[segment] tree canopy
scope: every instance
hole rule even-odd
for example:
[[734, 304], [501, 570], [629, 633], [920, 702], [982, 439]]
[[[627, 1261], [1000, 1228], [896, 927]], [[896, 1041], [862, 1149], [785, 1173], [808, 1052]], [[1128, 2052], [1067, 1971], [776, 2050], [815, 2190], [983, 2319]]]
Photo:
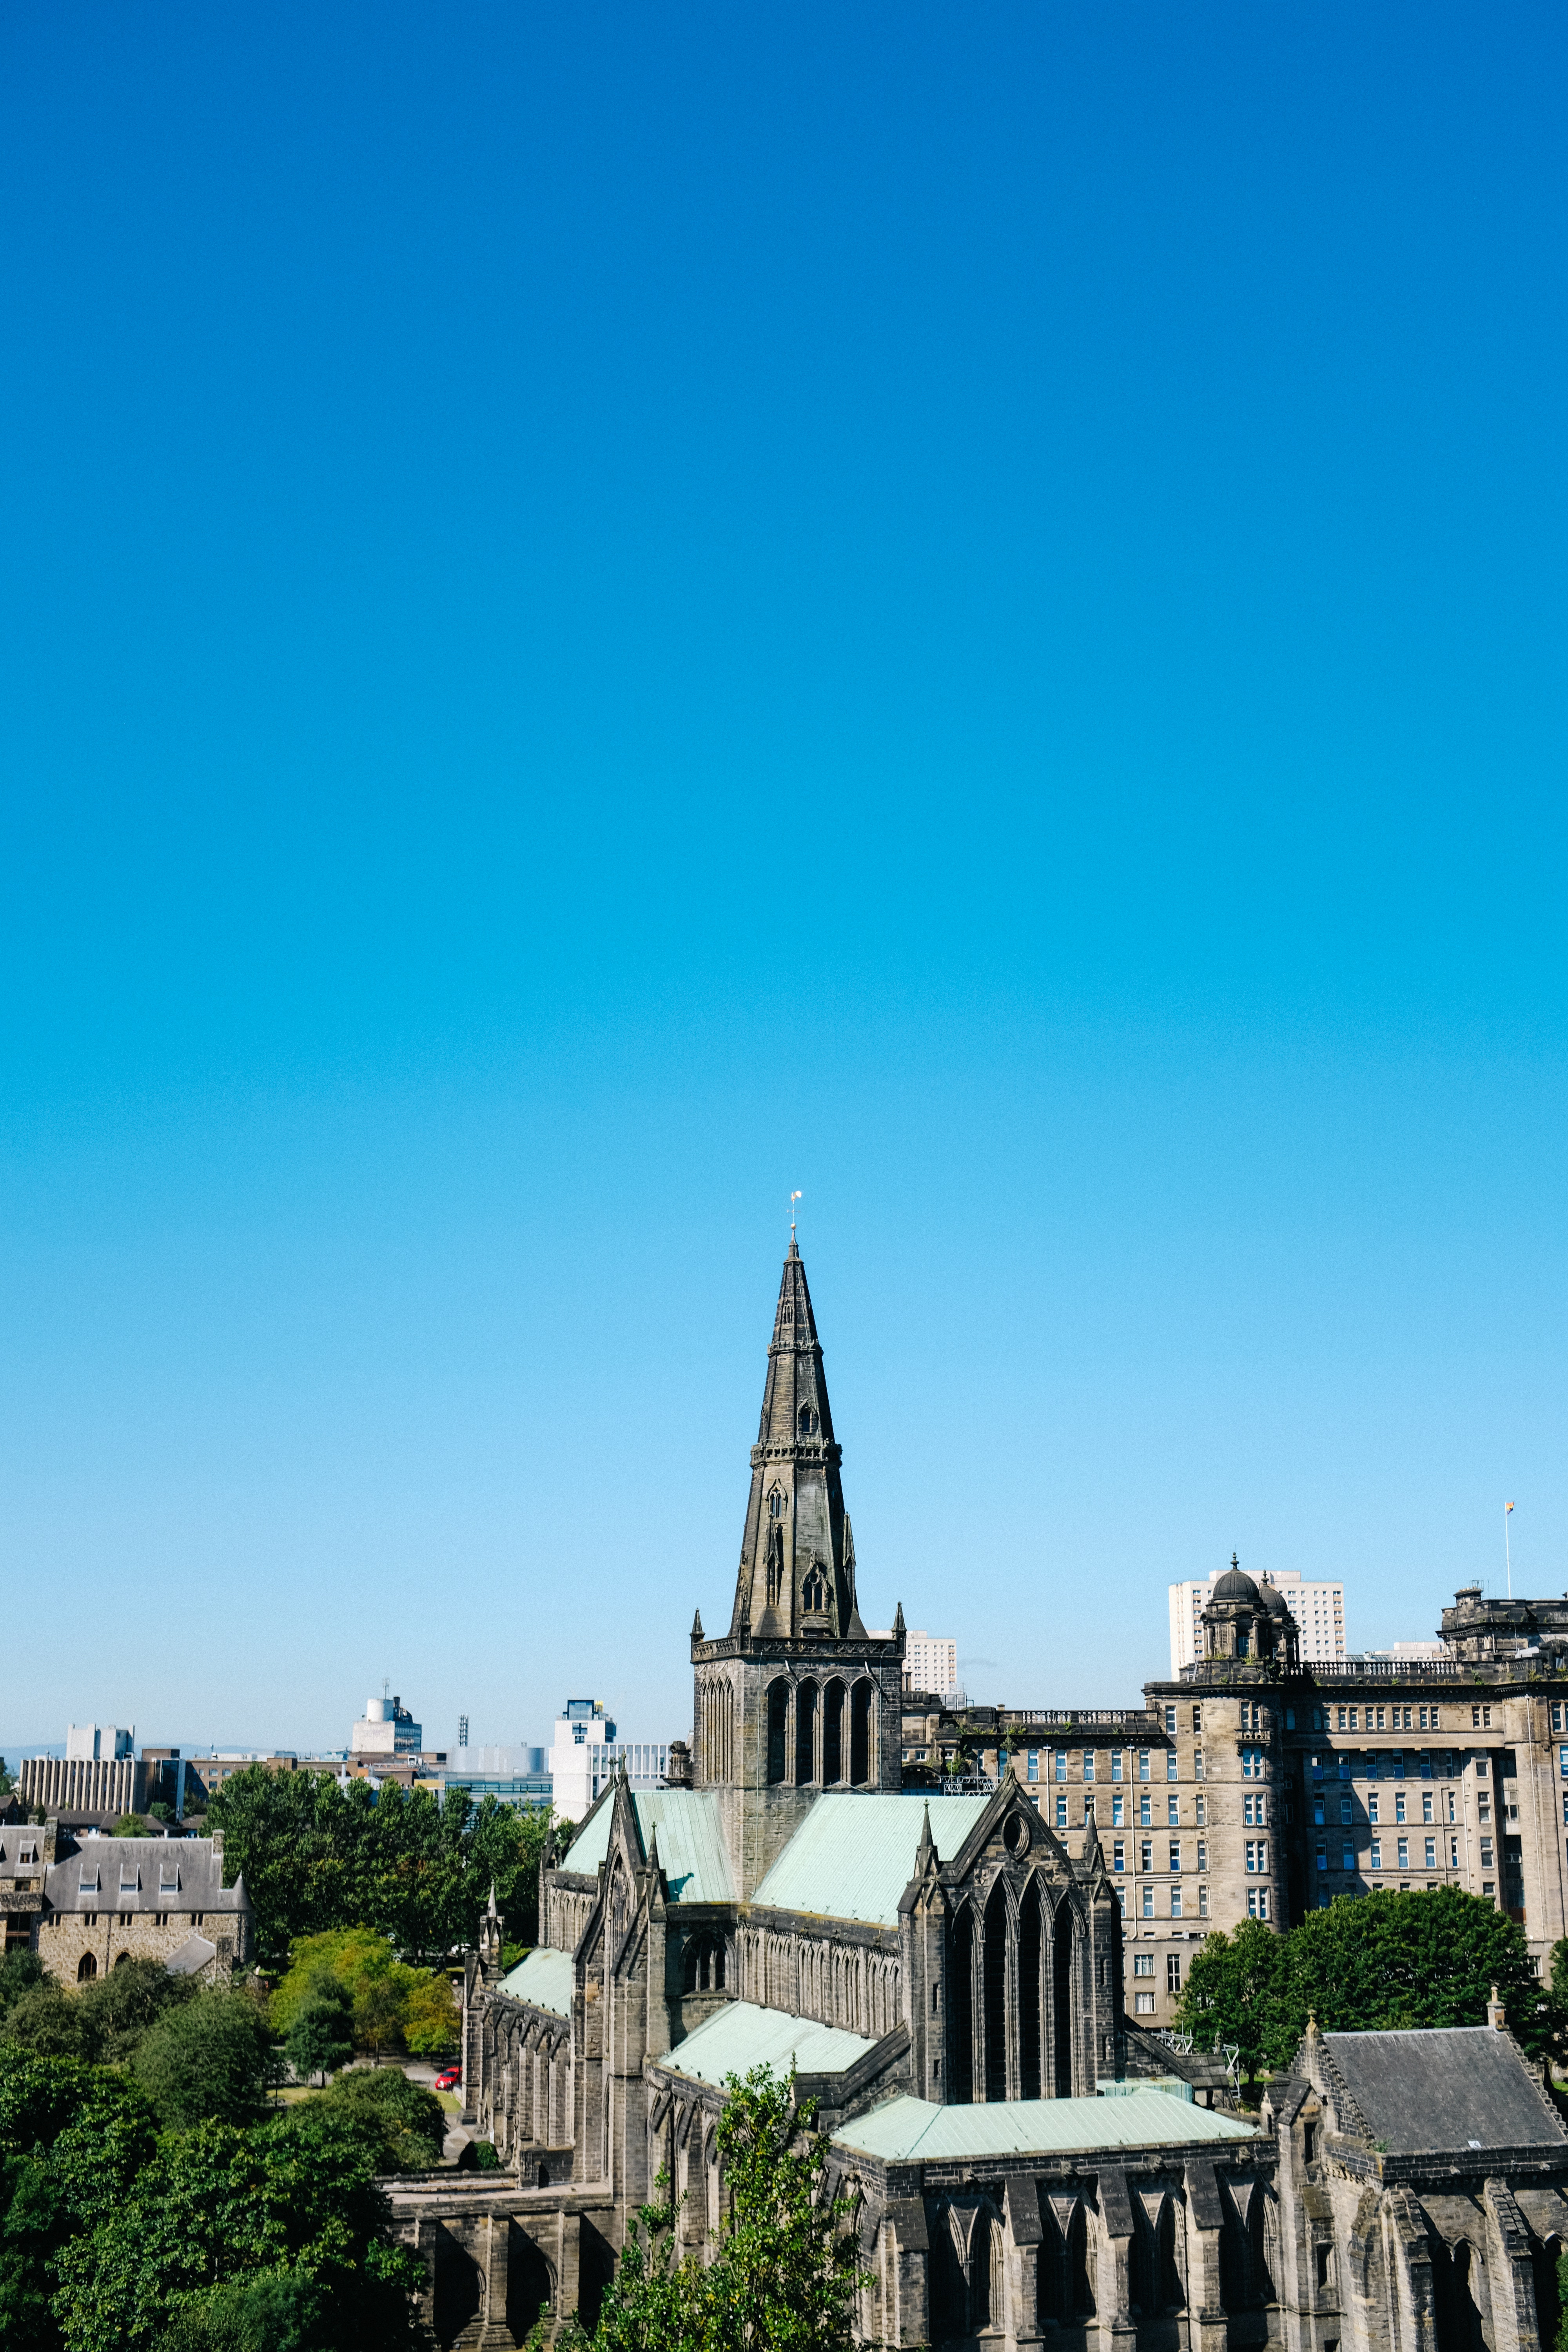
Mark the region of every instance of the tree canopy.
[[386, 1938], [403, 1961], [425, 1967], [474, 1943], [492, 1882], [510, 1932], [531, 1940], [536, 1933], [538, 1864], [551, 1821], [548, 1807], [517, 1811], [488, 1796], [477, 1806], [462, 1789], [449, 1789], [445, 1797], [355, 1780], [343, 1788], [325, 1774], [279, 1774], [256, 1766], [236, 1775], [214, 1794], [205, 1821], [226, 1836], [226, 1871], [243, 1874], [254, 1911], [258, 1962], [270, 1973], [284, 1969], [296, 1939], [361, 1927]]
[[869, 2277], [859, 2270], [853, 2199], [829, 2190], [829, 2138], [815, 2129], [816, 2102], [795, 2105], [793, 2082], [763, 2067], [726, 2081], [728, 2097], [717, 2135], [729, 2201], [711, 2263], [679, 2255], [675, 2208], [668, 2204], [645, 2207], [637, 2215], [592, 2337], [575, 2336], [597, 2352], [850, 2352], [856, 2297]]
[[1538, 1979], [1521, 1929], [1489, 1903], [1455, 1887], [1440, 1886], [1407, 1895], [1386, 1891], [1337, 1899], [1281, 1936], [1258, 1921], [1243, 1921], [1233, 1933], [1210, 1936], [1193, 1960], [1177, 2018], [1202, 2049], [1234, 2044], [1247, 2077], [1289, 2064], [1313, 2013], [1324, 2032], [1482, 2025], [1491, 1984], [1499, 1986], [1510, 2026], [1525, 2047], [1539, 2055], [1558, 2043], [1563, 2011]]
[[456, 2047], [461, 2027], [449, 1980], [442, 1972], [413, 1969], [398, 1960], [388, 1939], [367, 1929], [353, 1928], [297, 1938], [290, 1948], [289, 1970], [271, 1996], [269, 2013], [274, 2030], [287, 2038], [300, 2011], [312, 1997], [317, 1979], [326, 1975], [342, 1985], [353, 1998], [353, 2040], [357, 2048], [376, 2054], [404, 2047], [416, 2056], [437, 2056]]
[[153, 2101], [127, 2074], [0, 2046], [0, 2338], [8, 2352], [355, 2352], [365, 2343], [411, 2352], [418, 2340], [410, 2297], [418, 2284], [418, 2259], [393, 2241], [388, 2209], [375, 2176], [385, 2160], [385, 2122], [316, 2099], [287, 2116], [243, 2127], [216, 2122], [160, 2132]]
[[132, 2070], [166, 2124], [185, 2127], [208, 2120], [237, 2124], [251, 2121], [261, 2113], [271, 2072], [270, 2040], [261, 2005], [244, 1990], [207, 1990], [187, 2004], [170, 2008], [142, 2035], [131, 2062]]

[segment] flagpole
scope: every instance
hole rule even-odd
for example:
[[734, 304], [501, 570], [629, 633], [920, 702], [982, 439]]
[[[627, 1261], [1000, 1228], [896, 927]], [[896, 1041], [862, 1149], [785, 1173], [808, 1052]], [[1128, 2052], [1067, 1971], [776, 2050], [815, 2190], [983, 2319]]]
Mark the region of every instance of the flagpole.
[[1509, 1517], [1512, 1508], [1512, 1504], [1505, 1505], [1504, 1520], [1505, 1544], [1505, 1563], [1507, 1573], [1507, 1586], [1508, 1597], [1511, 1601], [1511, 1569], [1509, 1522]]

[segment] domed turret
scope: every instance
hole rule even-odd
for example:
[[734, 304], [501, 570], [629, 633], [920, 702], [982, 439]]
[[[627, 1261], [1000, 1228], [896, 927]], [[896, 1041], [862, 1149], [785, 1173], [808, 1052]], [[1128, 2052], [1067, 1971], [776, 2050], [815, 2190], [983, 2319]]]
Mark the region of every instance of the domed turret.
[[1216, 1579], [1209, 1602], [1202, 1612], [1205, 1659], [1277, 1664], [1289, 1673], [1298, 1670], [1300, 1660], [1298, 1628], [1282, 1596], [1266, 1577], [1257, 1581], [1242, 1570], [1234, 1552], [1229, 1569]]
[[1211, 1599], [1217, 1601], [1245, 1601], [1256, 1606], [1260, 1599], [1258, 1589], [1252, 1579], [1236, 1565], [1236, 1555], [1233, 1554], [1233, 1566], [1218, 1578]]

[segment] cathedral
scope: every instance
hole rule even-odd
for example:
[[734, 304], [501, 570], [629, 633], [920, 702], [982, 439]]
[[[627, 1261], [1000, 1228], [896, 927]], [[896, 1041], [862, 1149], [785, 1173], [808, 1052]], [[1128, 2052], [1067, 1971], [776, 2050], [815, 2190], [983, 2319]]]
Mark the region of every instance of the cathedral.
[[[1184, 2055], [1124, 2014], [1124, 1919], [1089, 1802], [1070, 1838], [1012, 1776], [987, 1795], [907, 1791], [901, 1787], [902, 1612], [885, 1634], [867, 1632], [821, 1349], [803, 1263], [792, 1236], [774, 1316], [731, 1621], [721, 1634], [692, 1624], [693, 1738], [673, 1747], [667, 1786], [647, 1793], [615, 1781], [541, 1869], [538, 1948], [504, 1976], [494, 1904], [467, 1978], [464, 2110], [501, 2169], [399, 2183], [394, 2210], [427, 2265], [427, 2318], [441, 2346], [517, 2347], [542, 2311], [593, 2322], [632, 2212], [668, 2177], [686, 2243], [700, 2255], [721, 2227], [725, 2194], [715, 2143], [726, 2078], [766, 2063], [818, 2102], [840, 2187], [855, 2198], [866, 2273], [858, 2328], [868, 2346], [964, 2347], [1283, 2346], [1310, 2352], [1521, 2352], [1555, 2342], [1555, 2259], [1568, 2235], [1568, 2142], [1549, 2096], [1500, 2022], [1467, 2033], [1310, 2036], [1257, 2116], [1236, 2112], [1217, 2062]], [[1213, 1640], [1246, 1689], [1295, 1634], [1244, 1577], [1247, 1595], [1218, 1592]], [[1256, 1757], [1258, 1702], [1244, 1696], [1233, 1714], [1238, 1757]], [[1412, 2067], [1426, 2088], [1414, 2117], [1398, 2085]], [[1205, 1737], [1221, 1772], [1214, 1706]]]

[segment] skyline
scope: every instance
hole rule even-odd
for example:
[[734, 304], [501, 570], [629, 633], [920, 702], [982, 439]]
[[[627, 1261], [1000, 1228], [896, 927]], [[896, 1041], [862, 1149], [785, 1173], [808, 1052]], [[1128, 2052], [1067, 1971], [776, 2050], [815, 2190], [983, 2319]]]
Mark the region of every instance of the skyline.
[[1568, 1587], [1564, 1465], [1564, 379], [1563, 24], [1552, 11], [1123, 10], [1112, 21], [1004, 5], [976, 26], [931, 8], [567, 16], [479, 5], [442, 20], [357, 5], [232, 15], [12, 12], [0, 30], [3, 511], [0, 696], [0, 1568], [17, 1625], [56, 1618], [0, 1689], [0, 1753], [96, 1718], [163, 1740], [331, 1748], [385, 1675], [439, 1744], [537, 1741], [568, 1694], [601, 1696], [630, 1737], [666, 1738], [690, 1720], [686, 1627], [728, 1609], [789, 1195], [796, 1190], [869, 1622], [954, 1633], [973, 1699], [1124, 1705], [1166, 1662], [1166, 1584], [1226, 1562], [1343, 1579], [1354, 1648], [1429, 1637], [1460, 1582], [1502, 1589], [1506, 1497], [1516, 1593]]

